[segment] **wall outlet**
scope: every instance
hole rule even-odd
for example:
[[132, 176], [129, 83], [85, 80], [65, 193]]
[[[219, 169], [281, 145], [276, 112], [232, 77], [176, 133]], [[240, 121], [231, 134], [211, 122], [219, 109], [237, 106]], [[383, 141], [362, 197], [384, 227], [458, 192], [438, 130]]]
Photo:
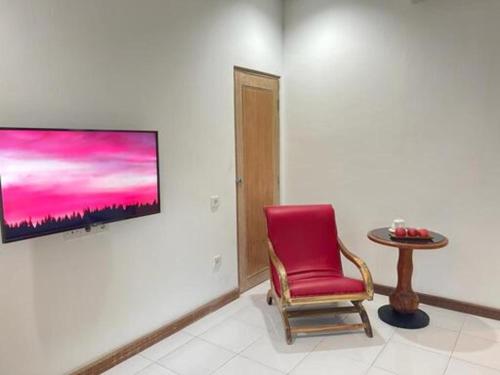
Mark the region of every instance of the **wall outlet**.
[[85, 236], [89, 234], [88, 233], [84, 228], [80, 228], [82, 229], [77, 229], [73, 230], [63, 233], [63, 237], [65, 241], [80, 238]]
[[211, 211], [213, 212], [217, 211], [220, 205], [220, 197], [217, 195], [215, 195], [210, 197], [210, 201]]
[[99, 224], [92, 226], [90, 232], [95, 234], [104, 232], [109, 230], [109, 228], [107, 224]]
[[214, 271], [218, 271], [221, 268], [222, 264], [222, 256], [220, 255], [215, 255], [213, 259], [213, 269]]
[[105, 232], [109, 229], [107, 224], [97, 224], [90, 227], [90, 230], [83, 228], [76, 229], [63, 233], [63, 238], [65, 241], [72, 240], [100, 233]]

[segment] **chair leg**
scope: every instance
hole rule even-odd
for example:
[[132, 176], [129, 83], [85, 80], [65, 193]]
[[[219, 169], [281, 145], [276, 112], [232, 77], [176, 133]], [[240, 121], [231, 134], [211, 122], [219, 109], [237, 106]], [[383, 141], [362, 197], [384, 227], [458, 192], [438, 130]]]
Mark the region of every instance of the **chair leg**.
[[284, 325], [286, 338], [287, 344], [291, 345], [293, 340], [292, 341], [292, 336], [290, 324], [288, 316], [288, 314], [285, 308], [281, 308], [280, 310], [282, 317]]
[[364, 329], [367, 336], [371, 338], [373, 337], [373, 333], [370, 321], [367, 313], [364, 307], [360, 301], [352, 301], [353, 305], [357, 307], [362, 321], [364, 325]]
[[267, 293], [267, 298], [266, 296], [267, 303], [268, 305], [272, 305], [272, 292], [270, 288], [269, 291]]

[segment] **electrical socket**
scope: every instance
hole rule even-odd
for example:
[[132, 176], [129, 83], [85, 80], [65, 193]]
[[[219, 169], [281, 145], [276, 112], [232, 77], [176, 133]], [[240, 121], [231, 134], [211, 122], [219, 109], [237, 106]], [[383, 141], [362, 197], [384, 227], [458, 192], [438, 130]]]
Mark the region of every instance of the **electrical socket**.
[[220, 269], [222, 265], [222, 256], [220, 255], [215, 255], [213, 259], [213, 270], [216, 271], [220, 270]]
[[220, 205], [220, 197], [217, 195], [213, 195], [215, 196], [211, 196], [210, 199], [211, 211], [213, 212], [217, 211]]

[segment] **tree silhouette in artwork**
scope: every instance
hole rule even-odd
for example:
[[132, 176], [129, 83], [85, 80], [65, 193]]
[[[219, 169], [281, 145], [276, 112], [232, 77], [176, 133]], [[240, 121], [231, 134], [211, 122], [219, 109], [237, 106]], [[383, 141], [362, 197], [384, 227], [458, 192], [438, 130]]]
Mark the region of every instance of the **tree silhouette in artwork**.
[[150, 204], [118, 205], [107, 206], [100, 209], [85, 209], [82, 213], [78, 212], [63, 216], [57, 218], [49, 215], [40, 221], [35, 223], [30, 219], [14, 224], [8, 224], [2, 221], [2, 227], [5, 239], [8, 240], [31, 237], [48, 233], [60, 232], [75, 228], [84, 227], [88, 227], [95, 223], [101, 223], [121, 220], [158, 213], [160, 212], [160, 206], [156, 201]]

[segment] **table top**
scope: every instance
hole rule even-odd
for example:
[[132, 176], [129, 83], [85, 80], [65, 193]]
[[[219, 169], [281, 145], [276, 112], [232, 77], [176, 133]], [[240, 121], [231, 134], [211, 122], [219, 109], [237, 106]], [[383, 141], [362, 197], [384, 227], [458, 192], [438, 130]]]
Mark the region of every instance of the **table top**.
[[388, 246], [395, 247], [402, 249], [412, 249], [427, 250], [438, 249], [444, 247], [448, 244], [448, 239], [444, 236], [438, 233], [430, 231], [430, 234], [433, 238], [429, 240], [417, 240], [409, 238], [407, 239], [392, 239], [387, 227], [372, 230], [368, 233], [368, 237], [371, 241]]

